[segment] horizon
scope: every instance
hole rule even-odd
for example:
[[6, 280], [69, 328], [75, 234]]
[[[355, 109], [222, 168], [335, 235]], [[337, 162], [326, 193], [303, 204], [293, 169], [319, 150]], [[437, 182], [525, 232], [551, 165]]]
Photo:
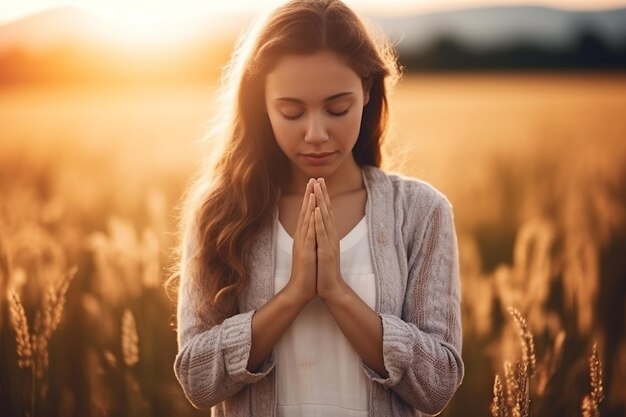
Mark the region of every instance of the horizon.
[[[0, 78], [6, 82], [79, 79], [158, 80], [192, 77], [199, 79], [219, 77], [219, 70], [227, 60], [234, 41], [255, 16], [251, 9], [221, 8], [208, 9], [209, 3], [188, 3], [174, 13], [163, 3], [149, 13], [140, 13], [144, 6], [134, 3], [127, 7], [105, 8], [97, 12], [74, 5], [61, 5], [1, 26], [0, 49], [3, 67]], [[574, 12], [549, 5], [512, 4], [505, 0], [491, 3], [466, 2], [466, 8], [453, 10], [449, 13], [420, 12], [392, 17], [356, 12], [369, 19], [374, 20], [394, 44], [408, 69], [419, 70], [450, 68], [525, 68], [529, 67], [590, 68], [626, 68], [626, 63], [623, 24], [624, 7], [597, 14], [592, 10]], [[516, 51], [520, 44], [525, 48], [523, 55]], [[117, 62], [124, 62], [124, 69], [118, 68]], [[590, 53], [589, 47], [601, 52]], [[455, 53], [449, 54], [450, 44]], [[233, 16], [223, 13], [242, 13]]]
[[[82, 1], [35, 0], [13, 3], [8, 0], [0, 0], [0, 8], [3, 12], [0, 16], [0, 27], [35, 15], [57, 9], [73, 8], [87, 12], [95, 17], [107, 20], [132, 21], [142, 24], [157, 24], [166, 20], [192, 20], [200, 14], [226, 15], [231, 14], [258, 14], [285, 2], [276, 0], [265, 0], [262, 6], [253, 0], [232, 0], [227, 3], [205, 2], [190, 0], [184, 2], [164, 1], [136, 1], [129, 4], [120, 0], [104, 2], [100, 0]], [[500, 0], [423, 0], [419, 2], [409, 2], [401, 0], [387, 0], [384, 5], [375, 0], [345, 0], [346, 3], [360, 13], [384, 17], [394, 17], [487, 7], [527, 6], [546, 7], [571, 11], [600, 11], [626, 7], [626, 0], [548, 0], [534, 1]]]

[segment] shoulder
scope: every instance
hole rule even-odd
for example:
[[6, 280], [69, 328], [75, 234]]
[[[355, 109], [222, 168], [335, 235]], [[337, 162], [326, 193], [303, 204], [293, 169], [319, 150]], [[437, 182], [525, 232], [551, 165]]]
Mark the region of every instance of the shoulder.
[[363, 169], [371, 190], [374, 190], [389, 201], [393, 201], [395, 206], [399, 209], [405, 212], [410, 211], [416, 211], [423, 214], [421, 217], [430, 217], [429, 214], [436, 209], [447, 211], [451, 210], [452, 205], [448, 198], [439, 190], [436, 187], [424, 180], [401, 173], [382, 169], [377, 167], [369, 166], [364, 166]]

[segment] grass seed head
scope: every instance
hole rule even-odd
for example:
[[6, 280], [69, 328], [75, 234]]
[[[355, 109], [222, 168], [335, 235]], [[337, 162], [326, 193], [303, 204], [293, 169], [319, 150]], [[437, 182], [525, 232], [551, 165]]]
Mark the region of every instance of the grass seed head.
[[33, 366], [33, 346], [32, 344], [26, 315], [18, 294], [13, 289], [8, 292], [9, 307], [11, 323], [14, 329], [16, 334], [15, 338], [16, 342], [18, 361], [19, 368], [23, 369]]
[[523, 365], [527, 367], [528, 377], [535, 375], [536, 365], [536, 359], [533, 335], [528, 328], [527, 322], [518, 310], [510, 306], [508, 310], [511, 315], [512, 315], [517, 326], [522, 346], [522, 355]]
[[125, 308], [122, 319], [122, 351], [124, 363], [128, 366], [132, 366], [136, 364], [139, 359], [138, 336], [134, 317], [131, 311]]
[[592, 350], [592, 354], [589, 360], [590, 370], [590, 377], [591, 393], [584, 397], [581, 406], [582, 413], [583, 417], [600, 417], [599, 406], [604, 398], [604, 395], [602, 381], [602, 366], [599, 355], [597, 343], [594, 343]]
[[494, 384], [493, 392], [494, 398], [491, 406], [491, 410], [493, 417], [508, 417], [508, 411], [506, 401], [504, 394], [503, 387], [500, 378], [500, 376], [496, 374]]

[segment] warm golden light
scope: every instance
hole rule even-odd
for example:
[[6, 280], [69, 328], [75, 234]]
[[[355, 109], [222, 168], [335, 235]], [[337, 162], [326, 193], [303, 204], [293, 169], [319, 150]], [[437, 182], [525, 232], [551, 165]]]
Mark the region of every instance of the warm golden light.
[[[198, 415], [181, 390], [171, 366], [176, 352], [175, 307], [161, 286], [177, 264], [174, 255], [181, 198], [196, 170], [220, 141], [205, 140], [219, 108], [234, 102], [218, 100], [217, 90], [237, 34], [261, 12], [287, 0], [0, 0], [0, 335], [0, 402], [7, 415], [119, 415]], [[623, 46], [625, 9], [596, 14], [589, 11], [626, 5], [622, 0], [343, 0], [360, 14], [373, 18], [396, 41], [405, 74], [389, 95], [390, 124], [383, 145], [383, 168], [426, 180], [444, 193], [453, 205], [459, 247], [466, 379], [442, 416], [489, 415], [493, 390], [501, 415], [527, 386], [533, 415], [548, 417], [588, 412], [591, 395], [605, 383], [605, 415], [615, 415], [626, 407], [620, 388], [626, 385], [624, 254], [626, 238], [626, 77]], [[552, 10], [557, 20], [544, 19], [545, 9], [532, 7], [527, 15], [497, 8], [495, 19], [483, 19], [485, 10], [435, 13], [483, 6], [532, 5], [587, 11]], [[535, 336], [537, 375], [512, 381], [514, 363]], [[440, 16], [461, 16], [451, 24]]]
[[97, 38], [117, 44], [134, 47], [145, 47], [158, 49], [191, 41], [201, 32], [220, 25], [220, 17], [225, 13], [227, 9], [216, 4], [206, 5], [197, 4], [193, 5], [176, 7], [168, 6], [142, 6], [107, 4], [84, 5], [82, 8], [97, 19], [99, 24], [93, 28], [93, 33]]
[[86, 9], [99, 18], [101, 23], [95, 30], [101, 37], [121, 44], [137, 44], [161, 46], [182, 41], [189, 35], [189, 28], [179, 24], [173, 24], [176, 16], [172, 14], [170, 9], [155, 7], [148, 11], [135, 7], [123, 7], [106, 4], [92, 6]]
[[[132, 18], [134, 22], [151, 22], [146, 24], [151, 25], [164, 18], [188, 18], [209, 13], [217, 15], [232, 13], [252, 13], [281, 4], [285, 0], [266, 0], [262, 2], [251, 0], [231, 0], [226, 2], [214, 0], [200, 1], [195, 0], [181, 1], [148, 0], [136, 1], [113, 0], [104, 2], [100, 0], [24, 0], [20, 1], [0, 0], [0, 8], [3, 12], [0, 16], [0, 24], [41, 11], [58, 7], [71, 6], [81, 7], [107, 15], [125, 16], [122, 20]], [[375, 0], [345, 0], [345, 2], [356, 9], [364, 12], [385, 15], [397, 15], [484, 6], [495, 6], [528, 4], [529, 2], [517, 0], [423, 0], [419, 1], [389, 0], [382, 2]], [[604, 9], [626, 5], [625, 0], [542, 0], [530, 2], [535, 5], [569, 9]]]

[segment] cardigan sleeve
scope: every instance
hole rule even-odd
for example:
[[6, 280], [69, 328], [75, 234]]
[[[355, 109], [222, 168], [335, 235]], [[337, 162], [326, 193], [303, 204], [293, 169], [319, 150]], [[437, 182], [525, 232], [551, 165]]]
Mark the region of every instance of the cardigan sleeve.
[[[178, 352], [173, 365], [175, 375], [181, 386], [186, 397], [195, 408], [207, 409], [240, 391], [245, 385], [257, 382], [271, 371], [275, 364], [274, 349], [256, 373], [251, 373], [246, 368], [250, 353], [252, 330], [251, 322], [255, 309], [229, 317], [220, 324], [208, 326], [196, 316], [194, 305], [202, 300], [198, 291], [192, 291], [186, 263], [190, 247], [186, 247], [183, 251], [177, 309]], [[209, 323], [215, 322], [208, 318]]]
[[389, 376], [385, 379], [362, 361], [362, 365], [368, 378], [391, 389], [414, 408], [429, 414], [437, 414], [444, 408], [461, 383], [464, 375], [464, 366], [461, 356], [462, 343], [458, 249], [451, 206], [447, 199], [441, 198], [435, 202], [425, 230], [421, 245], [410, 245], [408, 249], [408, 279], [401, 319], [394, 315], [380, 313], [383, 329], [383, 354], [384, 364]]

